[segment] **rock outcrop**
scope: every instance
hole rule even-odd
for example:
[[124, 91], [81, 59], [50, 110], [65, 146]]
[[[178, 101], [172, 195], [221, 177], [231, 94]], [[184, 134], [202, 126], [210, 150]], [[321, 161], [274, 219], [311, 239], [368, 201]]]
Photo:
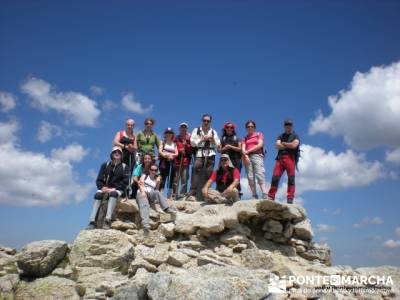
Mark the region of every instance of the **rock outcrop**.
[[[400, 298], [399, 288], [400, 268], [391, 267], [354, 269], [347, 266], [331, 266], [331, 253], [328, 246], [314, 243], [311, 223], [302, 207], [269, 201], [250, 200], [238, 202], [230, 206], [222, 205], [207, 205], [201, 202], [174, 202], [178, 211], [176, 219], [160, 211], [158, 207], [150, 213], [151, 232], [146, 232], [141, 229], [137, 203], [133, 200], [118, 203], [111, 229], [82, 230], [71, 245], [58, 241], [46, 241], [31, 243], [17, 253], [12, 249], [0, 246], [0, 299], [195, 299], [393, 299]], [[296, 282], [277, 286], [277, 279], [292, 276], [366, 276], [375, 272], [392, 276], [395, 284], [390, 291], [381, 289], [372, 297], [355, 292], [337, 291], [325, 295], [319, 290], [304, 292], [304, 287]], [[306, 287], [320, 287], [314, 284]]]

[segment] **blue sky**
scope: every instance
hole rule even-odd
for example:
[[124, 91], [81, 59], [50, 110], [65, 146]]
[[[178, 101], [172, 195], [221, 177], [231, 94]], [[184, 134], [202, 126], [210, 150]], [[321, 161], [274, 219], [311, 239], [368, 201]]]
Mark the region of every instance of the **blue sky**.
[[113, 3], [106, 1], [0, 1], [0, 187], [0, 244], [19, 247], [32, 240], [57, 239], [72, 241], [78, 232], [87, 224], [95, 185], [93, 177], [102, 162], [107, 159], [114, 133], [121, 129], [127, 116], [134, 118], [139, 130], [145, 117], [150, 115], [156, 118], [156, 131], [160, 133], [167, 126], [176, 127], [182, 121], [188, 122], [191, 128], [200, 124], [201, 115], [207, 112], [214, 116], [213, 127], [219, 130], [227, 119], [238, 124], [238, 133], [243, 137], [245, 120], [256, 119], [258, 130], [264, 132], [268, 153], [266, 159], [266, 178], [269, 183], [275, 158], [274, 140], [282, 130], [282, 119], [292, 117], [303, 146], [303, 158], [297, 178], [298, 199], [307, 209], [315, 231], [317, 242], [326, 242], [332, 247], [334, 264], [367, 265], [400, 264], [399, 180], [400, 152], [400, 20], [400, 3], [396, 1], [171, 1], [120, 1]]

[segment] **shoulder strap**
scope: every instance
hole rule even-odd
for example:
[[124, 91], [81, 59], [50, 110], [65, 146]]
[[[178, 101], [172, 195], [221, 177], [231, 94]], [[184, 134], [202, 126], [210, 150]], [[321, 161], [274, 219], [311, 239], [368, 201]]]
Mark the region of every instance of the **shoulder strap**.
[[197, 129], [197, 135], [200, 136], [201, 134], [201, 129], [199, 126]]

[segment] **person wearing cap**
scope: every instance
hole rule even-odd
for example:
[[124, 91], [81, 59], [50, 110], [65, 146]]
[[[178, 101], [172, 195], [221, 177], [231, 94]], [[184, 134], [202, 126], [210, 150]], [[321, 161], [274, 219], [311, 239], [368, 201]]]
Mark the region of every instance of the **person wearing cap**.
[[109, 229], [111, 224], [111, 218], [117, 202], [117, 198], [124, 197], [125, 188], [129, 183], [129, 167], [122, 162], [122, 150], [119, 146], [114, 146], [110, 155], [111, 161], [102, 164], [97, 177], [96, 184], [98, 189], [94, 197], [94, 202], [90, 218], [90, 222], [87, 229], [92, 229], [96, 228], [96, 220], [99, 208], [103, 199], [108, 199], [108, 203], [107, 212], [104, 224], [102, 229]]
[[242, 146], [243, 160], [247, 175], [249, 186], [251, 190], [253, 198], [258, 199], [256, 188], [256, 180], [258, 184], [262, 193], [262, 198], [265, 199], [267, 198], [267, 192], [265, 184], [265, 176], [264, 157], [265, 153], [264, 148], [264, 137], [262, 133], [256, 131], [256, 124], [254, 120], [250, 120], [245, 123], [247, 134], [242, 141]]
[[179, 134], [175, 138], [175, 142], [177, 146], [178, 151], [178, 155], [174, 161], [174, 175], [173, 194], [174, 198], [177, 195], [179, 186], [179, 180], [181, 185], [180, 191], [177, 198], [182, 198], [187, 192], [187, 186], [189, 174], [189, 169], [191, 160], [192, 152], [192, 147], [190, 141], [191, 136], [188, 132], [188, 125], [186, 122], [182, 122], [179, 126]]
[[136, 139], [134, 132], [135, 121], [132, 119], [127, 119], [125, 123], [126, 128], [116, 133], [113, 142], [113, 146], [119, 146], [123, 151], [123, 162], [128, 166], [131, 174], [135, 166], [135, 157], [137, 148], [137, 144]]
[[217, 133], [211, 126], [212, 117], [209, 113], [202, 116], [202, 125], [192, 131], [191, 138], [191, 145], [196, 148], [194, 164], [192, 170], [191, 187], [186, 200], [192, 201], [201, 200], [196, 198], [203, 196], [201, 192], [204, 185], [205, 178], [209, 178], [213, 170], [215, 162], [216, 150], [220, 143], [220, 141]]
[[153, 118], [146, 118], [144, 122], [144, 124], [145, 128], [137, 134], [136, 138], [137, 138], [138, 153], [139, 159], [146, 153], [150, 153], [153, 157], [155, 159], [156, 159], [155, 154], [155, 149], [158, 149], [160, 145], [160, 141], [157, 135], [153, 130], [153, 128], [155, 121]]
[[268, 197], [270, 200], [274, 200], [278, 187], [280, 179], [284, 171], [286, 171], [288, 176], [287, 193], [287, 203], [293, 203], [294, 198], [295, 194], [295, 170], [297, 165], [299, 148], [300, 141], [299, 137], [293, 130], [293, 121], [287, 118], [284, 122], [284, 132], [280, 135], [277, 138], [275, 146], [279, 152], [277, 153], [275, 166], [273, 172], [270, 189], [268, 193]]
[[[222, 154], [220, 160], [219, 167], [217, 171], [212, 172], [211, 176], [206, 183], [202, 190], [203, 196], [206, 201], [210, 203], [214, 203], [221, 204], [221, 203], [232, 204], [235, 202], [240, 200], [239, 196], [239, 192], [237, 188], [239, 184], [240, 180], [240, 173], [238, 169], [233, 165], [228, 154]], [[216, 182], [216, 190], [210, 188], [213, 182]]]
[[160, 143], [159, 148], [159, 166], [161, 177], [160, 191], [162, 191], [165, 187], [166, 182], [168, 177], [168, 199], [172, 194], [173, 174], [174, 176], [173, 167], [173, 163], [174, 159], [178, 156], [178, 150], [175, 142], [174, 141], [174, 132], [172, 128], [169, 127], [164, 130], [164, 140]]

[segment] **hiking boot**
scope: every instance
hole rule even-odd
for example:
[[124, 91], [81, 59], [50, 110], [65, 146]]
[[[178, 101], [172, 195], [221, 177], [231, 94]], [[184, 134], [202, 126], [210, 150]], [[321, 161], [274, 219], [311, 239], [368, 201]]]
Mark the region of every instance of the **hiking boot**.
[[187, 196], [184, 200], [186, 201], [195, 202], [196, 202], [196, 197], [192, 195]]
[[144, 224], [143, 227], [143, 231], [145, 235], [148, 235], [150, 231], [150, 227], [151, 228], [149, 224]]
[[287, 199], [287, 203], [289, 204], [293, 204], [293, 199]]
[[253, 194], [255, 195], [252, 195], [253, 200], [254, 199], [258, 199], [258, 195], [257, 194]]
[[111, 229], [111, 220], [107, 220], [107, 219], [104, 221], [103, 228], [104, 229], [106, 230]]
[[92, 230], [97, 228], [96, 223], [93, 221], [91, 221], [86, 228], [86, 230]]
[[168, 207], [168, 208], [164, 210], [164, 212], [174, 215], [178, 214], [177, 213], [177, 210], [176, 209], [172, 207]]
[[263, 193], [262, 195], [262, 199], [267, 200], [269, 197], [267, 193]]

